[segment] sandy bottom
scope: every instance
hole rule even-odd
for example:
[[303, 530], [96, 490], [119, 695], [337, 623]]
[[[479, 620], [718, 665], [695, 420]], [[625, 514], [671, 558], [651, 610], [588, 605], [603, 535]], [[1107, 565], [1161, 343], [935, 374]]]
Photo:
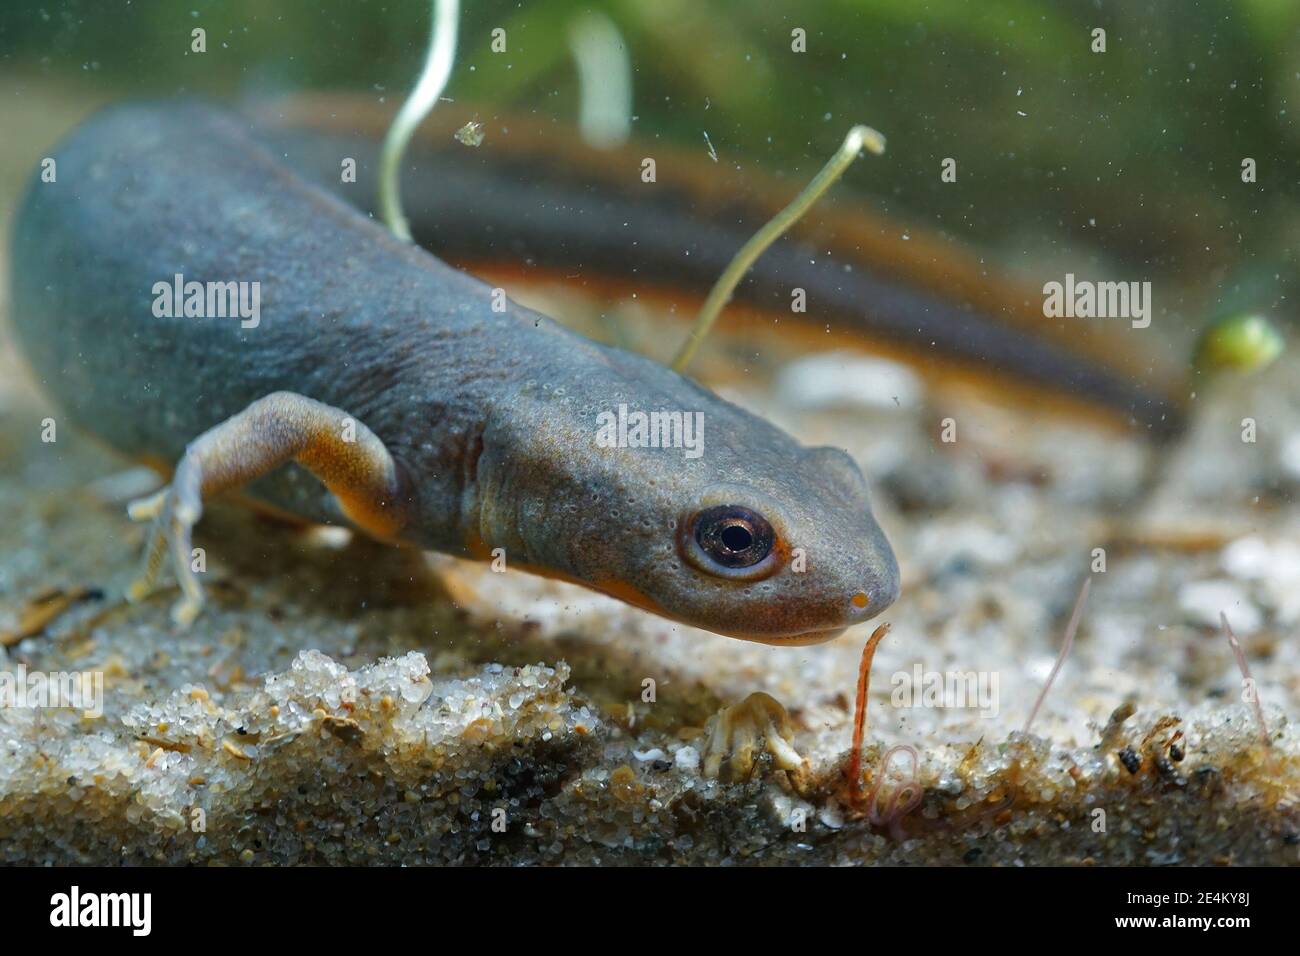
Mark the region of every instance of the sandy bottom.
[[[919, 379], [904, 367], [849, 353], [800, 354], [778, 337], [722, 331], [699, 360], [701, 378], [808, 442], [843, 446], [861, 463], [902, 566], [905, 588], [873, 667], [862, 799], [851, 800], [845, 782], [859, 656], [870, 625], [817, 647], [771, 649], [662, 621], [584, 589], [378, 545], [343, 532], [296, 529], [226, 502], [213, 502], [195, 537], [208, 556], [209, 609], [189, 631], [176, 631], [167, 615], [175, 590], [133, 606], [121, 598], [136, 569], [144, 530], [126, 519], [124, 504], [149, 478], [61, 422], [54, 442], [42, 441], [42, 419], [59, 417], [24, 377], [14, 351], [0, 340], [0, 691], [49, 673], [100, 675], [103, 711], [0, 706], [0, 862], [391, 863], [627, 863], [1276, 864], [1300, 861], [1300, 748], [1290, 722], [1300, 696], [1300, 506], [1300, 362], [1287, 358], [1259, 378], [1204, 389], [1191, 434], [1155, 469], [1152, 451], [1138, 439]], [[789, 708], [791, 742], [808, 766], [792, 776], [759, 741], [748, 779], [706, 777], [710, 717], [759, 690]], [[555, 290], [532, 290], [535, 302], [589, 330], [656, 354], [665, 350], [662, 317], [624, 306], [599, 314]], [[1092, 586], [1072, 652], [1030, 730], [1021, 732], [1061, 646], [1064, 625], [1085, 578]], [[1262, 709], [1243, 699], [1243, 676], [1218, 622], [1221, 611], [1234, 623]], [[939, 441], [942, 418], [957, 418], [957, 442]], [[1241, 441], [1245, 417], [1257, 421], [1258, 441]]]

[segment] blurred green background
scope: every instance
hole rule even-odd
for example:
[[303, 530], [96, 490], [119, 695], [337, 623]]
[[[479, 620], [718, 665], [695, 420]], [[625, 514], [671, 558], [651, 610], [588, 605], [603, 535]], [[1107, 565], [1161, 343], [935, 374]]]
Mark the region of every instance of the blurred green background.
[[[1300, 2], [1293, 0], [699, 0], [463, 2], [458, 61], [447, 96], [573, 120], [580, 91], [566, 35], [582, 11], [600, 9], [618, 24], [634, 66], [634, 137], [667, 139], [706, 154], [705, 131], [723, 162], [764, 167], [799, 184], [826, 160], [852, 122], [869, 122], [889, 135], [888, 156], [858, 163], [843, 185], [907, 224], [944, 231], [974, 244], [1002, 268], [1025, 269], [1026, 259], [1119, 268], [1124, 278], [1177, 280], [1190, 322], [1220, 309], [1250, 306], [1288, 319], [1294, 301], [1300, 218]], [[402, 98], [423, 62], [430, 15], [428, 0], [3, 0], [0, 17], [0, 111], [17, 110], [43, 86], [97, 99], [192, 92], [236, 100], [300, 90], [359, 89], [392, 104]], [[945, 185], [938, 176], [943, 157], [958, 159], [959, 182]], [[207, 29], [208, 53], [189, 54], [190, 29]], [[1258, 183], [1241, 182], [1242, 157], [1258, 161]], [[489, 50], [494, 27], [507, 30], [507, 53]], [[791, 52], [791, 29], [807, 31], [807, 53]], [[1107, 53], [1091, 52], [1093, 28], [1107, 30]]]

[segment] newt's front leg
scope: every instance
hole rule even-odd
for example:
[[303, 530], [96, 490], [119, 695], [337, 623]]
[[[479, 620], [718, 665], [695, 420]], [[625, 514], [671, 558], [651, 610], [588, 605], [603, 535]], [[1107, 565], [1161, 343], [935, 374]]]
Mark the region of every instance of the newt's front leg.
[[132, 503], [127, 510], [132, 519], [154, 521], [145, 552], [142, 575], [128, 589], [127, 600], [136, 601], [151, 593], [169, 550], [182, 595], [171, 611], [174, 622], [183, 627], [191, 623], [203, 607], [204, 593], [191, 564], [191, 532], [202, 513], [203, 501], [223, 491], [243, 485], [293, 460], [317, 477], [339, 502], [344, 514], [361, 529], [379, 538], [391, 538], [407, 524], [411, 515], [408, 487], [399, 465], [374, 433], [341, 410], [292, 392], [276, 392], [256, 401], [241, 412], [204, 433], [188, 446], [168, 487], [149, 497]]

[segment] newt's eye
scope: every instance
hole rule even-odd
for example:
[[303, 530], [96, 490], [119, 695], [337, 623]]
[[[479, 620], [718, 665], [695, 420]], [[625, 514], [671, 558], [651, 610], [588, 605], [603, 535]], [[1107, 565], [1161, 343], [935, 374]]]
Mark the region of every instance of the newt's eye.
[[[764, 561], [772, 553], [775, 542], [775, 533], [767, 520], [755, 511], [737, 505], [725, 505], [708, 508], [696, 514], [692, 521], [691, 534], [700, 551], [712, 562], [724, 569], [737, 570], [750, 569]], [[706, 567], [705, 570], [720, 570]]]

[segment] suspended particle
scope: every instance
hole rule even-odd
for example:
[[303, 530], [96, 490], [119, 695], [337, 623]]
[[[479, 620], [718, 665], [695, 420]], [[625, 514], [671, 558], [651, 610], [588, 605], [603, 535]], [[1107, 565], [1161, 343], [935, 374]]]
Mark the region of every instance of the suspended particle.
[[483, 130], [482, 124], [471, 120], [458, 130], [455, 134], [455, 139], [464, 145], [472, 147], [477, 147], [481, 145], [485, 137]]

